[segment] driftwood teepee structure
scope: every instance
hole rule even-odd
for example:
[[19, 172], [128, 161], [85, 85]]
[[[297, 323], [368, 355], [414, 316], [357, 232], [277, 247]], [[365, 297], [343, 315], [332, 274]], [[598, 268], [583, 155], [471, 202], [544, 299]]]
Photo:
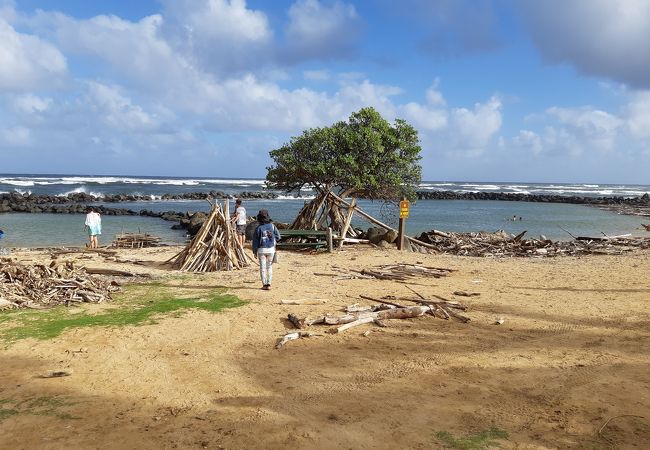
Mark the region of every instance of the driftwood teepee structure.
[[[348, 201], [331, 191], [319, 191], [317, 196], [303, 207], [289, 229], [307, 229], [320, 230], [329, 227], [339, 236], [339, 249], [343, 244], [346, 238], [357, 238], [357, 233], [351, 225], [352, 219], [355, 214], [363, 220], [388, 230], [396, 230], [366, 213], [358, 207], [356, 197]], [[420, 251], [421, 247], [433, 249], [436, 247], [405, 235], [405, 239], [409, 244], [412, 251]]]
[[356, 237], [356, 232], [350, 226], [356, 200], [352, 200], [352, 208], [348, 205], [343, 205], [338, 197], [330, 191], [319, 191], [318, 195], [301, 209], [296, 218], [289, 227], [291, 229], [310, 229], [317, 230], [329, 227], [338, 234], [343, 237]]
[[237, 240], [236, 235], [231, 226], [228, 200], [224, 200], [223, 209], [218, 201], [213, 204], [211, 212], [199, 231], [185, 248], [179, 253], [169, 260], [173, 267], [182, 271], [201, 272], [224, 271], [238, 269], [249, 266], [250, 260]]

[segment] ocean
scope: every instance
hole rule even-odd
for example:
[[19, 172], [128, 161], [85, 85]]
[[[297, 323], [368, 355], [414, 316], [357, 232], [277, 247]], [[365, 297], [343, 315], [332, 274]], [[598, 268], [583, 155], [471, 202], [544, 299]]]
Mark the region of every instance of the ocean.
[[[546, 236], [551, 239], [570, 239], [569, 234], [587, 236], [617, 235], [621, 234], [648, 235], [640, 226], [643, 218], [623, 215], [582, 205], [518, 202], [454, 200], [419, 200], [411, 205], [410, 216], [407, 222], [407, 233], [414, 236], [432, 229], [448, 231], [489, 231], [504, 230], [515, 235], [526, 229], [528, 237]], [[148, 209], [156, 211], [209, 211], [209, 205], [206, 201], [160, 200], [162, 194], [220, 191], [233, 196], [245, 191], [260, 191], [264, 189], [264, 179], [230, 178], [107, 176], [0, 174], [0, 193], [14, 191], [39, 195], [63, 195], [82, 192], [100, 197], [105, 194], [139, 194], [152, 200], [105, 205], [111, 207], [122, 207], [134, 210]], [[87, 241], [83, 228], [84, 215], [5, 213], [0, 215], [0, 229], [4, 230], [5, 236], [0, 242], [0, 247], [26, 247], [81, 246]], [[464, 192], [496, 192], [553, 195], [606, 197], [611, 196], [635, 197], [650, 192], [650, 185], [610, 185], [604, 184], [469, 182], [426, 181], [421, 183], [419, 190], [430, 190]], [[184, 243], [187, 238], [184, 232], [170, 229], [172, 223], [155, 218], [135, 216], [104, 216], [100, 246], [110, 243], [118, 232], [147, 232], [161, 237], [165, 243]], [[253, 215], [261, 208], [267, 208], [276, 222], [291, 222], [304, 203], [313, 197], [313, 192], [303, 190], [300, 197], [279, 192], [279, 198], [270, 200], [244, 200], [249, 215]], [[374, 217], [392, 226], [397, 226], [398, 211], [396, 206], [361, 200], [359, 206]], [[358, 219], [353, 225], [364, 228], [371, 225]], [[514, 215], [523, 219], [515, 221], [511, 220]]]

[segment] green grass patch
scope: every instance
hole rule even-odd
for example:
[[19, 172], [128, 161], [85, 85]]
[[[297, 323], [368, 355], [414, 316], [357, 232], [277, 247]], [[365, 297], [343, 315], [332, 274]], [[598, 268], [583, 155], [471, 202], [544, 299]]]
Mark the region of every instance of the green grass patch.
[[243, 305], [245, 302], [230, 294], [225, 294], [225, 289], [207, 287], [198, 291], [192, 288], [190, 293], [180, 287], [171, 287], [159, 282], [127, 286], [122, 293], [115, 296], [114, 302], [96, 312], [92, 309], [99, 309], [94, 305], [83, 305], [78, 308], [57, 307], [49, 310], [11, 311], [2, 314], [4, 324], [0, 332], [0, 340], [7, 343], [26, 338], [49, 339], [58, 336], [67, 329], [98, 326], [119, 326], [153, 324], [158, 317], [171, 316], [177, 317], [190, 308], [214, 312]]
[[12, 416], [21, 415], [53, 416], [62, 419], [78, 419], [68, 413], [60, 410], [74, 404], [75, 403], [69, 401], [64, 397], [51, 397], [45, 396], [43, 397], [32, 398], [22, 401], [15, 401], [8, 399], [0, 399], [0, 421]]
[[508, 433], [495, 427], [493, 427], [488, 430], [486, 430], [463, 437], [458, 438], [454, 436], [449, 432], [443, 431], [436, 433], [436, 437], [450, 448], [465, 450], [484, 450], [495, 447], [500, 448], [499, 443], [493, 439], [508, 439]]

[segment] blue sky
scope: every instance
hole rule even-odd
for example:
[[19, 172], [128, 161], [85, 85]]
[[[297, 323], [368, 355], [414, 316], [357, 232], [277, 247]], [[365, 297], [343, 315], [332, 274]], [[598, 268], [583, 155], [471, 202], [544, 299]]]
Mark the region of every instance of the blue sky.
[[265, 177], [269, 151], [309, 127], [330, 125], [364, 106], [374, 106], [386, 119], [404, 118], [419, 130], [423, 151], [423, 179], [434, 180], [623, 183], [650, 184], [650, 13], [648, 0], [404, 0], [342, 1], [320, 0], [183, 0], [91, 2], [84, 0], [0, 0], [0, 172], [248, 177]]

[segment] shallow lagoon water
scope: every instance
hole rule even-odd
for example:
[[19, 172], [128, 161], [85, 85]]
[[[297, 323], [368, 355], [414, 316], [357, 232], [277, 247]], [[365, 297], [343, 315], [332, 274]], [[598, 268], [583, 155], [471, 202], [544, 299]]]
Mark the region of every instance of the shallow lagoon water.
[[[590, 236], [615, 235], [628, 233], [648, 235], [639, 228], [643, 218], [617, 214], [582, 205], [493, 201], [435, 200], [422, 200], [413, 204], [406, 231], [413, 236], [432, 229], [447, 231], [495, 231], [501, 229], [513, 234], [527, 230], [527, 237], [537, 237], [542, 234], [551, 239], [571, 239], [560, 227], [575, 235]], [[166, 193], [208, 192], [214, 190], [234, 196], [244, 191], [261, 191], [264, 187], [264, 180], [253, 179], [66, 175], [6, 175], [0, 175], [0, 192], [16, 191], [50, 195], [64, 195], [75, 191], [96, 194], [141, 194], [155, 199]], [[82, 245], [88, 240], [83, 230], [84, 215], [25, 214], [9, 213], [0, 215], [0, 228], [6, 232], [5, 238], [0, 241], [0, 247], [29, 247]], [[551, 184], [546, 183], [462, 182], [430, 181], [420, 183], [420, 190], [449, 190], [457, 192], [504, 192], [563, 195], [606, 196], [639, 196], [650, 191], [649, 185]], [[135, 216], [104, 216], [101, 244], [110, 243], [116, 234], [122, 232], [147, 232], [161, 237], [163, 241], [179, 243], [186, 241], [185, 232], [169, 229], [174, 223], [155, 218]], [[296, 198], [279, 193], [281, 198], [270, 200], [245, 200], [244, 205], [251, 217], [261, 208], [267, 208], [275, 220], [281, 222], [291, 222], [305, 202], [314, 192], [302, 191], [308, 198]], [[209, 211], [209, 204], [205, 201], [171, 201], [154, 200], [148, 201], [117, 203], [105, 203], [109, 208], [123, 208], [139, 211], [143, 209], [158, 211]], [[397, 227], [397, 209], [395, 205], [386, 207], [383, 203], [360, 200], [359, 206], [373, 216], [391, 226]], [[357, 219], [352, 225], [365, 229], [371, 224]], [[512, 216], [523, 217], [521, 221], [511, 221]]]
[[[412, 204], [407, 226], [407, 234], [417, 236], [422, 232], [434, 229], [449, 231], [490, 231], [503, 230], [514, 235], [527, 230], [526, 237], [538, 237], [542, 235], [554, 240], [566, 240], [571, 238], [562, 228], [577, 236], [595, 236], [627, 234], [648, 235], [640, 228], [641, 217], [620, 215], [588, 206], [567, 204], [516, 202], [449, 200], [422, 200]], [[40, 214], [10, 213], [0, 215], [0, 229], [5, 230], [5, 238], [0, 241], [1, 247], [26, 247], [81, 246], [88, 240], [83, 228], [84, 214]], [[145, 232], [159, 236], [165, 243], [184, 243], [187, 237], [183, 231], [171, 230], [173, 223], [156, 218], [136, 216], [105, 216], [103, 218], [103, 233], [100, 239], [100, 246], [110, 243], [119, 232]], [[260, 208], [267, 208], [276, 222], [291, 222], [306, 200], [301, 199], [277, 199], [273, 200], [253, 200], [243, 202], [249, 215], [255, 215]], [[205, 201], [153, 201], [116, 204], [105, 204], [109, 207], [122, 207], [137, 211], [144, 209], [159, 211], [209, 211], [209, 204]], [[359, 205], [364, 211], [391, 226], [397, 227], [397, 209], [394, 205], [386, 206], [382, 202], [361, 201]], [[371, 225], [367, 222], [356, 219], [352, 225], [365, 229]], [[522, 217], [521, 221], [511, 221], [513, 216]]]

